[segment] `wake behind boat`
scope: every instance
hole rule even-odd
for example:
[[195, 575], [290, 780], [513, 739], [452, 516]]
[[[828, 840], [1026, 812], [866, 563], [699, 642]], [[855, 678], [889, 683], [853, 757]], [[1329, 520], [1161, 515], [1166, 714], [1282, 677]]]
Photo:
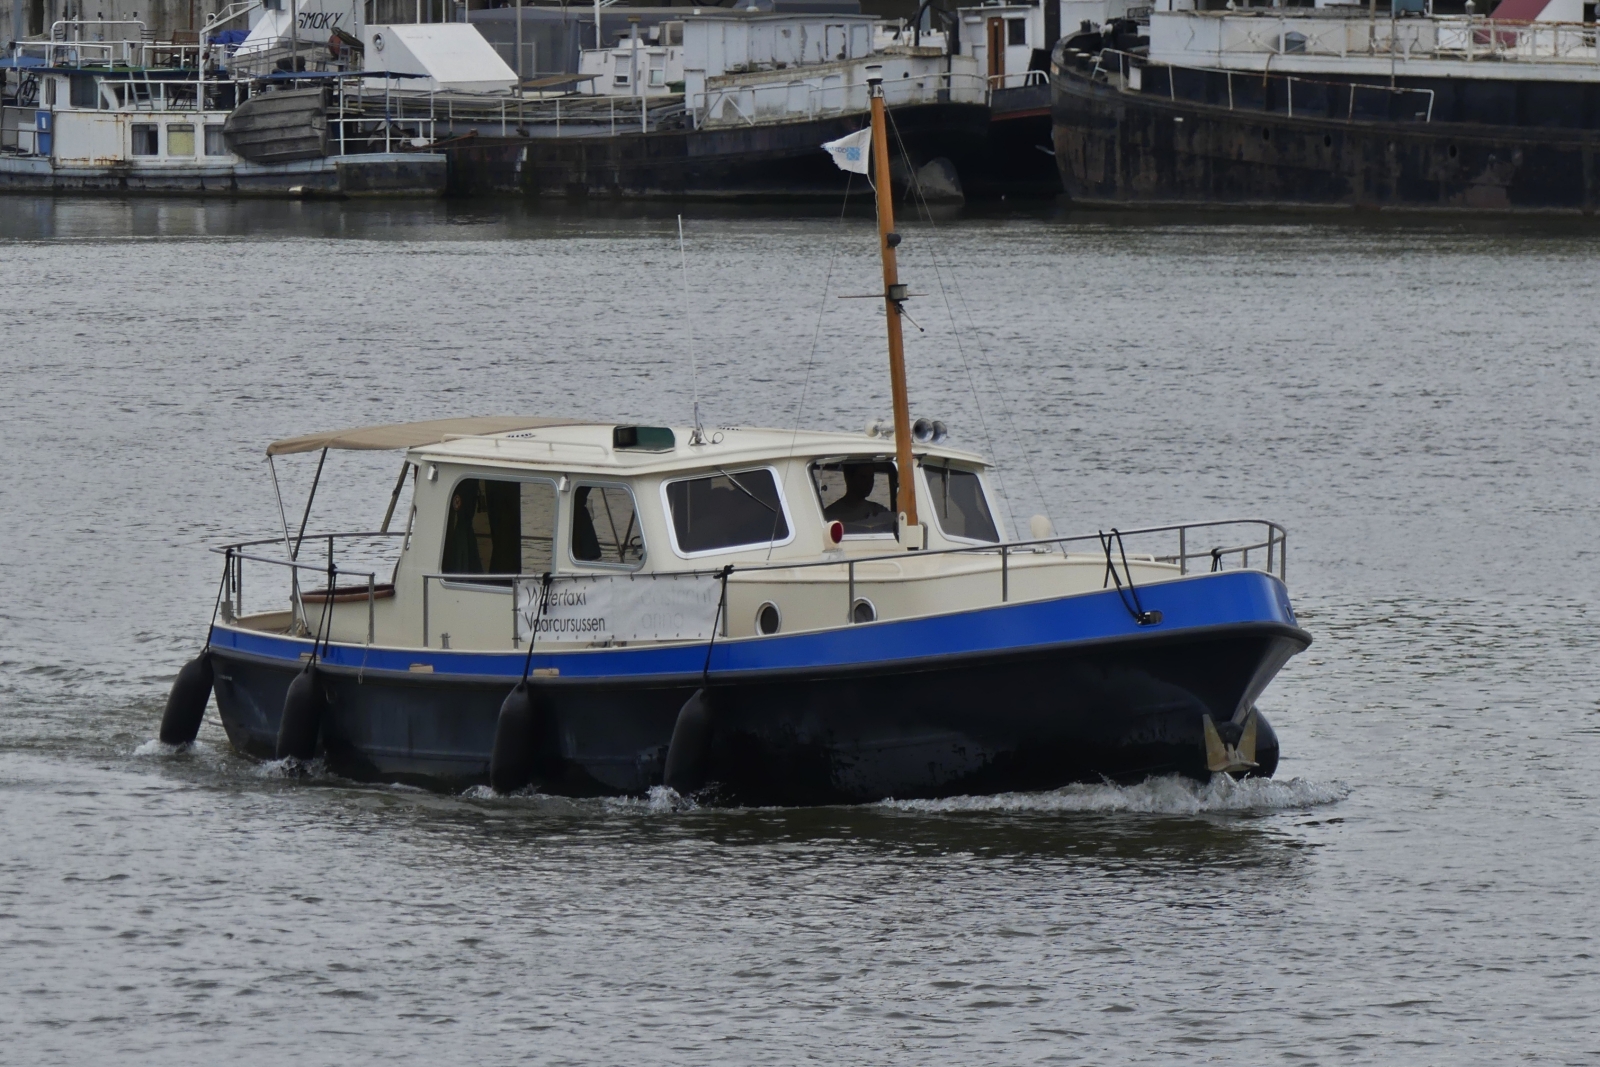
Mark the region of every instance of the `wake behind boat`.
[[[312, 434], [271, 444], [267, 457], [319, 452], [321, 459], [297, 534], [230, 544], [206, 651], [183, 669], [169, 698], [160, 736], [171, 744], [193, 740], [212, 689], [233, 746], [259, 759], [324, 756], [338, 774], [455, 789], [480, 783], [572, 795], [638, 794], [658, 785], [744, 803], [800, 804], [1046, 789], [1084, 780], [1132, 780], [1160, 773], [1270, 775], [1278, 762], [1278, 739], [1254, 703], [1281, 666], [1311, 640], [1298, 626], [1286, 592], [1284, 528], [1266, 520], [1197, 523], [1061, 538], [1038, 516], [1029, 540], [1010, 539], [992, 499], [983, 457], [952, 447], [942, 424], [910, 418], [898, 329], [905, 288], [898, 280], [889, 181], [877, 181], [895, 413], [892, 428], [858, 433], [631, 425], [542, 417], [451, 419]], [[347, 449], [402, 449], [406, 453], [378, 531], [305, 534], [327, 453]], [[872, 136], [832, 148], [850, 167], [870, 152], [877, 175], [888, 174], [881, 87], [874, 85]], [[288, 602], [258, 608], [263, 569], [290, 576]]]

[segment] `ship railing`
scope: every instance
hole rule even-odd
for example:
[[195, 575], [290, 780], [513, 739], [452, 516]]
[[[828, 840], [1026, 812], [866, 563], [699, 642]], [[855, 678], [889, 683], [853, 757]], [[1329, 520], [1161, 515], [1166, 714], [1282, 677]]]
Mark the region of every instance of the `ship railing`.
[[1595, 23], [1550, 21], [1500, 20], [1474, 15], [1439, 15], [1423, 18], [1377, 18], [1334, 14], [1325, 9], [1303, 14], [1278, 11], [1197, 12], [1189, 16], [1219, 21], [1218, 32], [1197, 37], [1193, 49], [1207, 55], [1316, 56], [1346, 58], [1357, 56], [1390, 58], [1398, 61], [1429, 59], [1600, 63]]
[[1431, 122], [1435, 99], [1434, 90], [1352, 82], [1335, 82], [1292, 75], [1185, 66], [1163, 62], [1151, 63], [1146, 57], [1106, 48], [1095, 57], [1089, 73], [1091, 80], [1112, 82], [1126, 91], [1168, 96], [1168, 100], [1240, 111], [1284, 114], [1288, 117], [1317, 118], [1350, 121]]
[[[433, 646], [433, 598], [436, 585], [470, 589], [503, 589], [510, 593], [506, 625], [513, 648], [534, 633], [547, 640], [699, 640], [728, 635], [727, 586], [737, 575], [757, 582], [763, 573], [843, 567], [844, 619], [849, 625], [877, 619], [860, 615], [858, 568], [868, 564], [907, 561], [908, 553], [901, 552], [801, 561], [774, 561], [686, 571], [598, 573], [489, 573], [425, 572], [421, 577], [420, 624], [422, 647]], [[917, 551], [916, 559], [964, 556], [996, 557], [997, 602], [1011, 602], [1014, 558], [1054, 553], [1104, 563], [1104, 587], [1135, 585], [1131, 562], [1175, 565], [1179, 575], [1256, 569], [1286, 581], [1287, 529], [1267, 519], [1247, 518], [1203, 521]], [[291, 619], [300, 633], [320, 632], [334, 603], [366, 603], [366, 643], [376, 641], [376, 601], [395, 595], [393, 583], [379, 582], [379, 568], [351, 565], [347, 546], [339, 563], [335, 545], [409, 537], [409, 531], [384, 530], [309, 534], [295, 540], [296, 556], [267, 555], [264, 548], [285, 543], [282, 536], [237, 542], [210, 549], [227, 557], [219, 608], [225, 624], [245, 617], [244, 568], [246, 561], [286, 569], [290, 572]], [[334, 577], [331, 587], [301, 591], [300, 576]], [[307, 545], [325, 548], [320, 561], [301, 559], [298, 551]], [[359, 579], [354, 585], [339, 585], [339, 579]]]
[[403, 127], [422, 119], [429, 123], [430, 137], [449, 134], [459, 126], [498, 127], [502, 137], [529, 128], [551, 129], [558, 138], [565, 128], [588, 134], [602, 128], [612, 133], [647, 132], [682, 119], [685, 109], [682, 97], [676, 94], [628, 97], [569, 94], [547, 97], [519, 97], [502, 94], [475, 96], [457, 93], [415, 93], [395, 92], [381, 99], [374, 93], [344, 89], [339, 96], [336, 122], [369, 123], [381, 118]]
[[1029, 70], [1025, 72], [991, 75], [987, 77], [986, 87], [991, 93], [996, 90], [1034, 87], [1048, 85], [1048, 72], [1041, 70]]
[[[866, 83], [813, 85], [803, 81], [804, 69], [796, 70], [796, 81], [730, 85], [691, 94], [685, 102], [695, 128], [717, 125], [756, 125], [801, 117], [811, 118], [867, 112], [871, 105]], [[905, 78], [886, 79], [883, 88], [887, 107], [924, 103], [945, 102], [987, 103], [988, 84], [985, 76], [962, 72], [930, 72]]]
[[[193, 70], [199, 63], [201, 46], [196, 42], [156, 41], [149, 39], [145, 23], [135, 20], [63, 20], [53, 23], [49, 39], [38, 41], [17, 41], [12, 50], [13, 58], [40, 60], [45, 67], [168, 68]], [[118, 27], [134, 27], [136, 32], [114, 29]]]
[[[509, 629], [513, 648], [535, 631], [543, 642], [706, 640], [713, 634], [728, 637], [728, 582], [758, 582], [763, 574], [825, 568], [844, 571], [842, 621], [851, 625], [878, 619], [875, 607], [863, 615], [860, 593], [879, 578], [858, 580], [858, 568], [868, 564], [907, 561], [907, 552], [897, 553], [839, 557], [799, 562], [775, 561], [690, 571], [602, 573], [515, 573], [473, 574], [434, 572], [422, 575], [421, 630], [423, 648], [433, 645], [433, 584], [466, 589], [492, 587], [510, 591]], [[981, 544], [917, 552], [916, 558], [967, 556], [997, 557], [995, 596], [998, 603], [1011, 602], [1014, 558], [1057, 553], [1104, 566], [1103, 587], [1135, 585], [1130, 564], [1140, 562], [1177, 566], [1179, 576], [1243, 569], [1261, 571], [1286, 581], [1287, 530], [1280, 524], [1266, 519], [1225, 519], [1058, 537]], [[1219, 540], [1214, 533], [1230, 529], [1238, 532]]]
[[[826, 568], [843, 569], [843, 620], [853, 624], [877, 619], [875, 608], [863, 617], [858, 592], [877, 578], [858, 580], [858, 568], [868, 564], [907, 561], [906, 551], [803, 561], [769, 561], [690, 571], [587, 573], [485, 573], [429, 572], [421, 576], [420, 629], [422, 647], [433, 647], [436, 587], [509, 592], [507, 623], [512, 648], [536, 633], [553, 642], [706, 640], [713, 632], [728, 636], [728, 582], [759, 582], [762, 574]], [[1250, 518], [1214, 520], [918, 551], [915, 558], [978, 556], [996, 558], [996, 602], [1011, 602], [1013, 570], [1017, 557], [1056, 553], [1104, 567], [1103, 586], [1135, 584], [1132, 562], [1174, 565], [1179, 575], [1241, 569], [1261, 571], [1286, 581], [1287, 530], [1272, 520]], [[299, 633], [321, 632], [333, 603], [366, 603], [366, 643], [376, 641], [376, 601], [395, 595], [394, 584], [378, 581], [379, 567], [352, 565], [351, 542], [409, 537], [408, 530], [309, 534], [295, 541], [295, 555], [268, 555], [264, 548], [285, 543], [282, 537], [236, 542], [211, 549], [227, 558], [219, 609], [226, 624], [245, 616], [244, 567], [246, 561], [289, 570], [292, 622]], [[301, 591], [300, 576], [333, 577], [330, 587]], [[302, 559], [299, 549], [325, 545], [322, 560]], [[339, 579], [358, 578], [355, 585], [339, 585]], [[336, 544], [346, 546], [336, 558]]]
[[[1213, 520], [974, 545], [916, 552], [916, 557], [998, 555], [998, 591], [1001, 604], [1011, 600], [1011, 560], [1014, 555], [1058, 552], [1067, 557], [1079, 546], [1106, 562], [1105, 586], [1109, 587], [1115, 579], [1128, 586], [1134, 583], [1126, 564], [1137, 561], [1177, 566], [1179, 575], [1235, 569], [1261, 570], [1286, 582], [1287, 529], [1280, 524], [1263, 518]], [[857, 567], [862, 564], [906, 561], [907, 553], [903, 552], [796, 563], [778, 562], [730, 566], [727, 574], [846, 566], [847, 595], [853, 622]], [[1219, 542], [1206, 534], [1230, 528], [1249, 531], [1242, 541], [1231, 537]]]
[[[222, 620], [230, 623], [245, 616], [245, 565], [246, 561], [287, 570], [292, 620], [300, 632], [310, 632], [314, 626], [307, 613], [307, 601], [321, 606], [322, 612], [330, 611], [334, 602], [364, 597], [367, 607], [367, 643], [375, 639], [376, 601], [393, 594], [393, 584], [379, 581], [380, 568], [375, 564], [351, 565], [351, 557], [364, 562], [356, 546], [362, 543], [386, 543], [398, 538], [409, 538], [409, 530], [384, 530], [305, 534], [293, 539], [294, 555], [266, 555], [267, 546], [285, 546], [285, 538], [281, 536], [244, 541], [213, 547], [211, 551], [225, 556], [225, 570], [218, 607]], [[334, 577], [335, 588], [304, 592], [299, 585], [302, 574]], [[302, 549], [325, 546], [325, 555], [319, 562], [300, 558]], [[337, 586], [340, 578], [362, 579], [354, 586]], [[336, 544], [342, 544], [345, 550], [336, 556]]]
[[329, 118], [330, 141], [335, 142], [341, 155], [421, 149], [435, 143], [436, 120], [428, 117], [401, 117], [397, 115], [371, 115]]

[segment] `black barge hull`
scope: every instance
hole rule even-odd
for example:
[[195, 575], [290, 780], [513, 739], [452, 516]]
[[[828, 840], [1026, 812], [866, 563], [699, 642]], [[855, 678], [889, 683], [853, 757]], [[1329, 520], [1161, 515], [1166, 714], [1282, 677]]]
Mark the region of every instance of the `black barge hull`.
[[[838, 169], [820, 145], [859, 130], [867, 121], [863, 114], [807, 121], [697, 130], [688, 128], [569, 136], [498, 137], [478, 136], [440, 146], [450, 154], [452, 193], [519, 192], [542, 198], [578, 198], [762, 200], [832, 199], [844, 195], [850, 176]], [[976, 165], [983, 153], [990, 114], [984, 105], [945, 103], [892, 108], [896, 131], [915, 170], [941, 159], [948, 160], [947, 180], [930, 191], [930, 199], [960, 199], [959, 175]], [[910, 177], [897, 159], [897, 192], [907, 189]], [[851, 188], [867, 191], [864, 177], [856, 175]]]
[[[1475, 86], [1435, 79], [1398, 79], [1395, 88], [1354, 81], [1313, 81], [1257, 74], [1137, 64], [1120, 52], [1096, 65], [1091, 57], [1065, 55], [1058, 49], [1053, 66], [1052, 136], [1063, 187], [1072, 202], [1088, 206], [1214, 208], [1251, 207], [1384, 209], [1439, 212], [1515, 212], [1591, 214], [1600, 200], [1600, 167], [1597, 162], [1595, 87], [1513, 82]], [[1136, 89], [1127, 73], [1138, 66]]]

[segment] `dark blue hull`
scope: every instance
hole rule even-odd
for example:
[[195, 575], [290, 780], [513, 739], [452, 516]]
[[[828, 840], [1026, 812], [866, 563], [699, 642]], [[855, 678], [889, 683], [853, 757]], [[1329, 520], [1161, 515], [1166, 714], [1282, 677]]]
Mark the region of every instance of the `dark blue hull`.
[[[1282, 665], [1311, 640], [1296, 624], [1281, 582], [1258, 572], [1235, 571], [1142, 588], [1143, 607], [1162, 612], [1161, 623], [1139, 627], [1113, 591], [828, 632], [727, 641], [712, 649], [709, 691], [714, 720], [705, 771], [724, 799], [760, 804], [803, 804], [1046, 789], [1078, 781], [1131, 780], [1162, 773], [1206, 774], [1201, 715], [1222, 723], [1253, 703]], [[522, 668], [522, 655], [334, 646], [321, 668], [329, 704], [320, 741], [332, 769], [352, 777], [456, 788], [487, 782], [499, 707]], [[660, 783], [679, 709], [701, 684], [706, 648], [702, 646], [536, 653], [533, 666], [560, 673], [535, 679], [548, 725], [540, 746], [557, 756], [539, 788], [568, 795], [639, 794]], [[213, 631], [217, 699], [229, 737], [240, 750], [265, 759], [272, 756], [285, 692], [310, 642], [220, 627]], [[1278, 741], [1264, 722], [1256, 750], [1261, 773], [1272, 773]]]

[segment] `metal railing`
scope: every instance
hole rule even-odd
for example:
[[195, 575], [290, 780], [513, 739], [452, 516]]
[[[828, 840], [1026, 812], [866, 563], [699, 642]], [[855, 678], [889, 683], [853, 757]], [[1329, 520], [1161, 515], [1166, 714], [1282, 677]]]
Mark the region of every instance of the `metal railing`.
[[1186, 66], [1161, 62], [1151, 63], [1144, 57], [1108, 48], [1095, 55], [1088, 78], [1107, 83], [1115, 76], [1126, 91], [1160, 94], [1159, 79], [1164, 75], [1166, 95], [1170, 101], [1264, 113], [1283, 113], [1291, 119], [1297, 116], [1296, 85], [1300, 86], [1298, 112], [1300, 118], [1323, 118], [1350, 121], [1431, 121], [1435, 100], [1434, 90], [1348, 82], [1334, 82], [1291, 75]]
[[[421, 577], [421, 647], [432, 647], [432, 585], [445, 583], [484, 593], [497, 586], [509, 593], [509, 628], [512, 648], [520, 648], [522, 625], [532, 622], [524, 607], [548, 594], [531, 592], [535, 584], [701, 580], [720, 583], [718, 636], [728, 636], [727, 583], [739, 575], [758, 577], [764, 573], [842, 567], [846, 625], [857, 624], [858, 566], [948, 556], [998, 556], [999, 603], [1011, 602], [1013, 555], [1061, 552], [1064, 559], [1074, 556], [1070, 546], [1094, 544], [1094, 552], [1079, 554], [1080, 562], [1105, 561], [1104, 588], [1114, 583], [1134, 584], [1129, 561], [1176, 566], [1179, 575], [1235, 569], [1258, 569], [1286, 581], [1287, 529], [1272, 520], [1250, 518], [1203, 521], [1061, 537], [969, 545], [910, 553], [903, 551], [866, 556], [737, 564], [707, 570], [614, 573], [424, 573]], [[226, 623], [243, 617], [243, 563], [247, 560], [292, 569], [292, 617], [304, 633], [313, 631], [305, 610], [306, 595], [299, 591], [298, 576], [302, 571], [335, 576], [335, 584], [321, 595], [322, 612], [331, 612], [338, 595], [361, 595], [362, 588], [337, 589], [338, 575], [366, 578], [367, 644], [375, 642], [376, 602], [381, 591], [389, 596], [393, 587], [377, 583], [377, 572], [336, 566], [334, 542], [349, 539], [410, 536], [406, 531], [357, 532], [307, 535], [301, 542], [326, 543], [326, 558], [321, 564], [252, 553], [246, 550], [284, 542], [281, 536], [214, 547], [211, 551], [227, 555], [223, 618]], [[1213, 539], [1195, 535], [1231, 527], [1256, 530], [1242, 541], [1206, 544]], [[1167, 544], [1151, 549], [1145, 542], [1164, 537]], [[1252, 552], [1260, 565], [1251, 567]], [[1202, 569], [1190, 565], [1203, 560]]]
[[[811, 85], [799, 79], [805, 74], [803, 68], [796, 70], [796, 84], [776, 81], [752, 84], [733, 84], [687, 95], [686, 108], [697, 128], [713, 125], [756, 125], [789, 120], [800, 115], [812, 118], [833, 114], [865, 113], [871, 105], [867, 84]], [[970, 90], [972, 103], [987, 103], [988, 79], [981, 75], [962, 72], [930, 72], [905, 78], [887, 79], [884, 83], [885, 104], [891, 107], [939, 100], [941, 96]], [[805, 87], [804, 107], [791, 107], [791, 90]], [[730, 108], [736, 117], [729, 119], [725, 113]], [[764, 106], [764, 101], [771, 101], [773, 106]]]
[[[64, 68], [168, 68], [192, 70], [198, 66], [202, 46], [196, 42], [159, 42], [146, 39], [144, 23], [130, 20], [67, 20], [53, 23], [49, 40], [15, 42], [12, 52], [13, 60], [31, 59], [40, 60], [45, 67]], [[138, 38], [105, 39], [103, 27], [137, 26], [141, 32]], [[97, 39], [85, 33], [103, 35]]]
[[989, 75], [987, 79], [987, 87], [991, 92], [995, 90], [1045, 86], [1049, 84], [1047, 70], [1029, 70], [1021, 73]]
[[[320, 563], [303, 562], [299, 559], [262, 555], [247, 550], [269, 545], [284, 545], [283, 537], [271, 537], [214, 547], [209, 551], [225, 555], [225, 573], [220, 609], [224, 621], [229, 622], [244, 617], [244, 563], [248, 561], [290, 569], [291, 616], [304, 631], [311, 628], [305, 612], [305, 594], [301, 592], [298, 579], [301, 571], [339, 578], [353, 576], [366, 579], [367, 623], [367, 644], [375, 640], [375, 607], [379, 589], [376, 571], [338, 565], [335, 556], [335, 542], [366, 538], [408, 537], [408, 532], [403, 531], [362, 531], [307, 535], [297, 541], [297, 549], [309, 542], [326, 544], [326, 558]], [[340, 589], [329, 587], [322, 602], [324, 612], [331, 612]]]
[[1207, 46], [1193, 49], [1208, 56], [1297, 55], [1414, 59], [1546, 61], [1600, 64], [1595, 23], [1493, 19], [1475, 15], [1437, 15], [1424, 17], [1372, 18], [1365, 12], [1340, 15], [1324, 9], [1297, 15], [1280, 8], [1273, 11], [1202, 12], [1174, 13], [1180, 17], [1218, 22], [1217, 32], [1191, 36], [1191, 40], [1206, 40]]

